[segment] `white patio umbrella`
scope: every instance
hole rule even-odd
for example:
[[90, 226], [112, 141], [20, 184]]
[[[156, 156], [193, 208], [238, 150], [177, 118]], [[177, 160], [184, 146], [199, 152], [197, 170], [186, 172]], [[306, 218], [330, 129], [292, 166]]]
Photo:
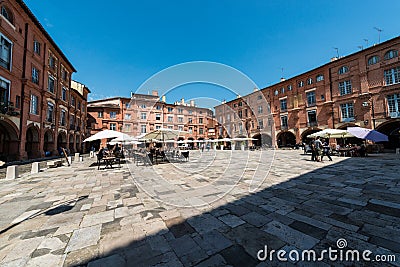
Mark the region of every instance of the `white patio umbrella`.
[[328, 128], [321, 131], [308, 135], [307, 137], [311, 138], [315, 137], [332, 138], [345, 138], [354, 137], [354, 135], [350, 134], [347, 130], [333, 129]]
[[123, 143], [133, 141], [138, 141], [138, 139], [127, 134], [125, 134], [123, 133], [122, 135], [112, 140], [114, 142], [119, 142]]
[[108, 139], [115, 138], [123, 136], [123, 133], [112, 130], [104, 130], [102, 131], [97, 133], [85, 139], [83, 142], [87, 142], [104, 139]]
[[245, 141], [256, 140], [258, 139], [246, 137], [236, 137], [238, 138], [233, 138], [230, 140], [235, 141]]

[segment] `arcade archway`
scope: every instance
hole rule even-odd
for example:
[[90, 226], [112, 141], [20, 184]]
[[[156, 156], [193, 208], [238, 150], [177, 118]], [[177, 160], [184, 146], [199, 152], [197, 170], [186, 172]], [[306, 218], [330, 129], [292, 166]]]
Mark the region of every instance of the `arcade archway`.
[[54, 138], [52, 132], [51, 134], [51, 130], [47, 130], [44, 135], [43, 150], [45, 154], [45, 156], [51, 156], [53, 151], [54, 151]]
[[65, 148], [63, 149], [67, 148], [67, 137], [65, 132], [59, 132], [58, 136], [57, 137], [57, 146], [60, 147]]
[[16, 160], [18, 157], [18, 134], [15, 126], [11, 125], [12, 122], [8, 122], [4, 120], [0, 120], [0, 160], [4, 161], [5, 162]]
[[29, 159], [36, 158], [40, 157], [39, 138], [39, 131], [37, 127], [33, 126], [32, 126], [27, 129], [26, 134], [25, 150]]
[[278, 147], [294, 147], [296, 143], [296, 139], [295, 135], [292, 132], [287, 131], [279, 133], [277, 137], [277, 141]]
[[400, 121], [390, 121], [388, 122], [383, 124], [379, 126], [378, 126], [376, 130], [382, 133], [387, 135], [389, 139], [389, 142], [385, 142], [383, 143], [385, 147], [385, 148], [390, 149], [400, 148]]
[[301, 138], [302, 142], [307, 144], [310, 140], [307, 136], [316, 132], [322, 131], [319, 129], [309, 129], [305, 130], [301, 135]]
[[254, 139], [258, 139], [252, 141], [253, 145], [257, 147], [272, 147], [272, 137], [270, 135], [263, 133], [261, 134], [257, 134], [253, 136]]

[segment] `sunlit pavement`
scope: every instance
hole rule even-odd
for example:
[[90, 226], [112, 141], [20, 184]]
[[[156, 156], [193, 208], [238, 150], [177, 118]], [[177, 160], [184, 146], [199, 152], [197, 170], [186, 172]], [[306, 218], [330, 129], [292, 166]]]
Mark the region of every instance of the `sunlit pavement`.
[[[257, 260], [257, 253], [267, 246], [269, 250], [299, 251], [313, 249], [318, 252], [330, 247], [337, 249], [337, 240], [341, 238], [347, 241], [345, 249], [370, 250], [375, 255], [396, 255], [397, 261], [393, 265], [400, 266], [400, 177], [398, 170], [400, 159], [393, 154], [372, 155], [366, 158], [345, 158], [333, 157], [333, 161], [311, 162], [309, 155], [302, 155], [300, 150], [279, 150], [259, 152], [223, 151], [198, 152], [192, 151], [188, 162], [167, 163], [151, 166], [123, 165], [119, 168], [97, 170], [93, 159], [85, 158], [84, 162], [73, 163], [72, 167], [62, 167], [46, 170], [36, 175], [26, 175], [16, 180], [0, 180], [0, 266], [72, 266], [79, 265], [100, 266], [270, 266], [272, 262]], [[332, 262], [326, 257], [317, 266], [342, 265], [346, 262]], [[275, 255], [271, 265], [292, 265], [293, 262], [279, 262]], [[365, 265], [365, 262], [347, 262], [348, 265]], [[309, 262], [299, 264], [312, 265], [317, 263]], [[376, 266], [388, 264], [375, 262]]]

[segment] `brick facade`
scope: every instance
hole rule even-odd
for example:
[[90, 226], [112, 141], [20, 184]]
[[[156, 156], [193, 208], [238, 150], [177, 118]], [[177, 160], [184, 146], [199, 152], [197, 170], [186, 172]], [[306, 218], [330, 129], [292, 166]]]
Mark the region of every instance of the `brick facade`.
[[[68, 123], [69, 114], [76, 111], [69, 106], [70, 96], [75, 95], [84, 106], [87, 98], [88, 89], [79, 97], [71, 87], [71, 76], [75, 69], [54, 41], [44, 29], [26, 5], [20, 0], [15, 1], [1, 1], [0, 32], [2, 40], [2, 57], [0, 61], [1, 97], [0, 101], [2, 108], [0, 116], [0, 154], [1, 160], [10, 161], [20, 159], [33, 158], [57, 154], [58, 142], [63, 143], [73, 135], [74, 141], [71, 151], [80, 151], [80, 139], [76, 147], [77, 136], [81, 137], [84, 133], [83, 131], [69, 132], [61, 125], [61, 110], [65, 109]], [[85, 115], [79, 114], [86, 121]], [[65, 92], [63, 97], [63, 87]]]

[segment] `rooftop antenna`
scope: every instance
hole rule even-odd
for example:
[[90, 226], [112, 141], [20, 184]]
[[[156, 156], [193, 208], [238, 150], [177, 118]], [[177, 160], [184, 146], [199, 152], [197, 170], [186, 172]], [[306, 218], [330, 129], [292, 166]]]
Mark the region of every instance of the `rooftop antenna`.
[[378, 31], [378, 45], [380, 42], [380, 35], [383, 30], [379, 28], [375, 27], [373, 28]]
[[339, 48], [334, 47], [333, 49], [335, 49], [337, 54], [337, 58], [339, 58]]
[[363, 46], [356, 46], [361, 50], [363, 50]]
[[366, 47], [368, 47], [368, 39], [363, 39], [366, 43]]

